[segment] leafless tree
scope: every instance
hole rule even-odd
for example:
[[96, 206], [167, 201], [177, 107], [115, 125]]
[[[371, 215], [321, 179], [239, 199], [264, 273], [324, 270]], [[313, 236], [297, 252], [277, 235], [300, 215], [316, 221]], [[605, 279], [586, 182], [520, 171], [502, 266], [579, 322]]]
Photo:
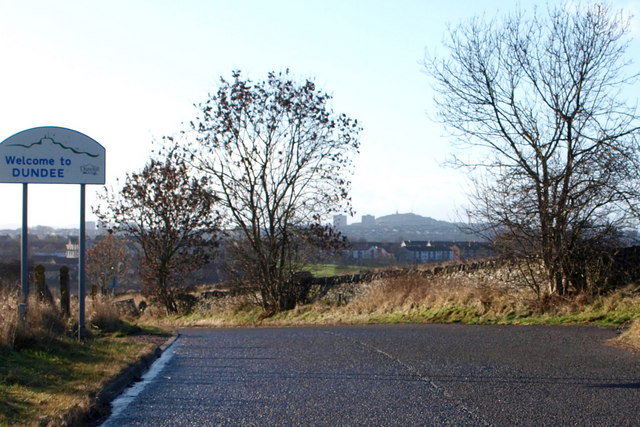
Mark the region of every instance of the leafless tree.
[[489, 21], [477, 18], [450, 29], [445, 42], [449, 57], [427, 59], [426, 68], [435, 81], [439, 117], [468, 151], [454, 158], [455, 165], [472, 168], [475, 185], [468, 214], [494, 235], [501, 235], [511, 252], [542, 263], [549, 293], [565, 294], [584, 287], [584, 268], [576, 257], [585, 253], [584, 244], [596, 248], [637, 217], [639, 163], [636, 108], [628, 104], [629, 97], [625, 90], [636, 81], [637, 75], [629, 72], [629, 61], [625, 59], [629, 23], [622, 12], [614, 12], [604, 5], [594, 4], [587, 6], [548, 8], [545, 12], [520, 10], [503, 18]]
[[119, 193], [108, 192], [102, 195], [103, 204], [95, 212], [101, 221], [114, 225], [115, 230], [122, 232], [136, 241], [141, 251], [141, 272], [143, 292], [156, 298], [163, 304], [168, 312], [173, 313], [179, 310], [174, 296], [184, 275], [203, 266], [211, 260], [216, 245], [220, 219], [215, 210], [217, 198], [209, 188], [208, 177], [196, 178], [191, 176], [186, 165], [169, 152], [163, 160], [151, 160], [140, 173], [128, 174], [123, 187]]
[[200, 113], [180, 145], [187, 162], [212, 180], [213, 187], [220, 196], [223, 210], [238, 238], [235, 249], [237, 273], [258, 286], [264, 310], [285, 310], [295, 306], [297, 293], [294, 273], [301, 268], [300, 245], [309, 239], [309, 228], [333, 212], [350, 211], [349, 191], [352, 155], [358, 151], [358, 122], [342, 114], [334, 114], [327, 104], [331, 97], [317, 89], [313, 81], [295, 82], [287, 73], [269, 73], [265, 81], [253, 82], [235, 71], [230, 82], [222, 79], [218, 91], [199, 107]]

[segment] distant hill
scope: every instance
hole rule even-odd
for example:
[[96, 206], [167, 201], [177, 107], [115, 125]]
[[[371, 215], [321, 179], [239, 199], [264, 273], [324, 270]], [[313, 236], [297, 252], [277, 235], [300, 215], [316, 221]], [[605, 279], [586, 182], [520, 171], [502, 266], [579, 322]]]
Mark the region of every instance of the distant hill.
[[429, 217], [425, 217], [412, 213], [406, 213], [402, 214], [393, 214], [380, 217], [375, 220], [376, 224], [379, 226], [403, 226], [401, 227], [412, 226], [421, 227], [425, 226], [429, 227], [438, 226], [449, 226], [452, 224], [445, 221], [440, 221]]
[[361, 241], [378, 242], [395, 242], [405, 240], [459, 241], [482, 241], [481, 237], [463, 232], [458, 224], [422, 216], [412, 213], [398, 213], [384, 216], [367, 221], [365, 225], [359, 222], [340, 227], [339, 230], [353, 242]]

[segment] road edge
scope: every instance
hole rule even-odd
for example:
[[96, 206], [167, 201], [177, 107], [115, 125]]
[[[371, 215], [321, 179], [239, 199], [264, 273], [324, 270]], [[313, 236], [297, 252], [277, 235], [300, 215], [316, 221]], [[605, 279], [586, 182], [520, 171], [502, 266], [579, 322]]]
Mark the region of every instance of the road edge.
[[46, 425], [48, 426], [66, 426], [71, 427], [78, 426], [91, 426], [96, 425], [107, 417], [111, 412], [111, 407], [110, 403], [117, 397], [130, 385], [135, 382], [140, 380], [142, 376], [162, 354], [171, 345], [179, 338], [180, 334], [175, 334], [164, 343], [139, 356], [137, 360], [133, 362], [126, 367], [118, 374], [104, 381], [95, 392], [91, 393], [84, 401], [77, 404], [70, 408], [67, 412]]

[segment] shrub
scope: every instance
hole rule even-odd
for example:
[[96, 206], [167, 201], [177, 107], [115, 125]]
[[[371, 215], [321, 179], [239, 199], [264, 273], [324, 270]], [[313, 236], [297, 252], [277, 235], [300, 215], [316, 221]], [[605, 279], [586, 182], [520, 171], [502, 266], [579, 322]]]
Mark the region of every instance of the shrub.
[[4, 291], [0, 291], [0, 346], [13, 347], [17, 323], [17, 294], [14, 292], [10, 292], [5, 289]]
[[0, 261], [0, 294], [4, 295], [19, 289], [20, 285], [21, 275], [21, 267], [20, 260], [11, 260], [9, 261]]
[[[38, 347], [48, 347], [55, 340], [66, 333], [67, 329], [67, 324], [57, 307], [47, 302], [39, 300], [36, 296], [32, 295], [29, 299], [29, 302], [25, 324], [18, 323], [16, 314], [16, 324], [13, 342], [11, 346], [16, 349]], [[17, 314], [17, 297], [14, 312]]]
[[121, 320], [119, 310], [111, 302], [108, 298], [97, 297], [91, 302], [89, 321], [91, 328], [100, 330], [102, 332], [115, 332], [120, 330], [123, 325], [123, 321]]
[[631, 348], [637, 352], [640, 352], [640, 316], [631, 321], [629, 327], [622, 335], [617, 338], [617, 342], [622, 345], [626, 347]]

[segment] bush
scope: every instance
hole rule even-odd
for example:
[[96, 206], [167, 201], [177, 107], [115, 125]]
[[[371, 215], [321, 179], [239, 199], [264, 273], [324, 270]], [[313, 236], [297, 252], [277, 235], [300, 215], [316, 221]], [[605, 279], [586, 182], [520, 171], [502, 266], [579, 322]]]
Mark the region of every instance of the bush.
[[20, 288], [21, 272], [21, 267], [20, 260], [12, 260], [10, 261], [0, 261], [0, 294], [4, 294], [12, 292]]
[[4, 291], [0, 291], [0, 346], [13, 347], [15, 337], [17, 322], [17, 293], [6, 290]]
[[123, 326], [123, 321], [121, 320], [119, 311], [108, 298], [102, 298], [98, 297], [91, 302], [89, 321], [91, 328], [99, 330], [106, 333], [119, 331]]
[[630, 321], [628, 329], [621, 335], [617, 338], [617, 342], [625, 347], [630, 348], [637, 352], [640, 352], [640, 316]]
[[[77, 320], [77, 307], [73, 305], [74, 313], [70, 318], [65, 317], [56, 305], [40, 300], [33, 294], [29, 299], [26, 321], [21, 325], [18, 318], [19, 292], [0, 292], [0, 346], [18, 350], [28, 348], [48, 348], [53, 342], [63, 336], [76, 336], [78, 327]], [[88, 329], [88, 337], [92, 328], [103, 332], [113, 332], [120, 331], [124, 326], [117, 308], [106, 297], [90, 302], [87, 307]]]
[[14, 310], [16, 322], [15, 331], [13, 338], [13, 342], [8, 344], [15, 349], [38, 347], [48, 347], [55, 340], [67, 332], [67, 324], [57, 307], [47, 302], [40, 301], [36, 296], [30, 296], [26, 319], [25, 323], [21, 325], [17, 320], [17, 296], [15, 297]]
[[185, 293], [180, 293], [175, 296], [175, 299], [178, 311], [177, 310], [178, 314], [190, 314], [195, 308], [198, 302], [198, 298], [193, 295]]

